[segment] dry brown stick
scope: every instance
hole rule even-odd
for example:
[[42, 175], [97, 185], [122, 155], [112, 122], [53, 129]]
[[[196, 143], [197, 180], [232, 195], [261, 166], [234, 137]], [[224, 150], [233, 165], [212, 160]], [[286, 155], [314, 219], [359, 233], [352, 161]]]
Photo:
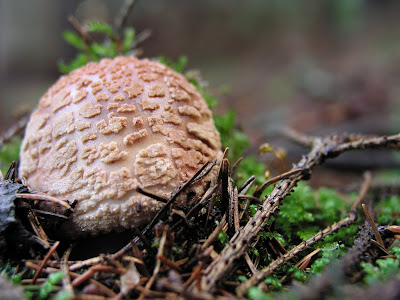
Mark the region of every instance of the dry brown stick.
[[315, 137], [310, 136], [296, 130], [292, 128], [288, 127], [287, 127], [283, 129], [282, 133], [292, 140], [301, 145], [310, 147], [313, 145]]
[[304, 270], [309, 263], [312, 257], [319, 253], [321, 249], [319, 248], [316, 249], [301, 259], [295, 266], [297, 268], [301, 270]]
[[43, 260], [39, 267], [36, 271], [32, 279], [32, 283], [33, 285], [40, 274], [45, 265], [50, 258], [55, 252], [60, 242], [58, 241], [56, 242], [55, 242], [46, 255]]
[[79, 261], [72, 264], [69, 268], [70, 271], [75, 271], [81, 269], [85, 267], [89, 267], [95, 265], [100, 264], [104, 262], [104, 257], [94, 257], [83, 261]]
[[126, 0], [123, 7], [121, 10], [119, 15], [116, 19], [115, 23], [115, 27], [116, 31], [119, 36], [120, 40], [122, 38], [122, 34], [123, 28], [124, 28], [128, 17], [134, 6], [136, 2], [135, 0]]
[[[34, 213], [33, 211], [29, 211], [27, 215], [27, 218], [36, 236], [35, 236], [37, 240], [40, 240], [40, 244], [45, 245], [45, 248], [49, 248], [51, 247], [49, 242], [48, 237], [41, 225], [37, 217]], [[54, 251], [54, 255], [56, 259], [59, 259], [57, 252]]]
[[161, 264], [162, 262], [160, 258], [164, 253], [164, 249], [167, 237], [167, 235], [166, 231], [164, 231], [160, 240], [159, 248], [158, 250], [156, 264], [154, 268], [152, 276], [150, 277], [145, 286], [138, 299], [143, 300], [147, 295], [147, 293], [156, 280], [156, 279], [161, 268]]
[[372, 177], [371, 172], [368, 171], [364, 173], [364, 180], [356, 199], [352, 204], [350, 210], [350, 212], [355, 212], [358, 206], [361, 202], [365, 196], [371, 185], [372, 179]]
[[254, 197], [259, 198], [265, 189], [272, 184], [277, 182], [286, 178], [290, 178], [292, 176], [302, 172], [304, 170], [301, 168], [297, 169], [293, 169], [280, 175], [274, 177], [268, 180], [257, 189], [254, 194]]
[[123, 274], [127, 271], [125, 269], [112, 267], [113, 266], [101, 265], [96, 265], [94, 266], [93, 266], [83, 273], [78, 277], [75, 278], [72, 282], [72, 287], [76, 287], [80, 285], [84, 282], [90, 279], [95, 273], [100, 272], [107, 272], [119, 274]]
[[[195, 292], [187, 290], [183, 285], [175, 284], [171, 283], [166, 279], [164, 278], [160, 280], [160, 285], [164, 288], [168, 290], [172, 291], [183, 297], [185, 298], [183, 299], [204, 300], [210, 300], [217, 299], [212, 295], [207, 293], [196, 291]], [[180, 297], [175, 298], [180, 300]], [[220, 299], [224, 299], [221, 296]]]
[[356, 219], [355, 215], [352, 214], [338, 222], [333, 223], [332, 225], [319, 232], [312, 237], [306, 241], [304, 241], [277, 259], [272, 262], [266, 267], [250, 278], [242, 283], [237, 290], [237, 295], [241, 297], [247, 292], [249, 288], [258, 284], [275, 270], [291, 259], [297, 254], [313, 245], [320, 240], [331, 234], [339, 229], [344, 226], [347, 226], [353, 223]]
[[246, 252], [244, 257], [248, 267], [249, 267], [250, 270], [253, 275], [257, 274], [257, 270], [252, 261], [248, 253], [249, 252]]
[[186, 215], [186, 218], [190, 218], [193, 214], [207, 203], [216, 191], [218, 187], [218, 185], [214, 185], [207, 190], [202, 197], [189, 211]]
[[[82, 26], [79, 22], [74, 16], [71, 15], [67, 18], [70, 23], [74, 29], [76, 31], [77, 31], [82, 38], [84, 42], [85, 51], [88, 52], [87, 49], [89, 44], [93, 43], [93, 39], [92, 38], [87, 31], [85, 26]], [[87, 52], [87, 54], [90, 58], [90, 56]]]
[[221, 225], [218, 225], [214, 230], [209, 236], [207, 240], [205, 241], [201, 247], [201, 248], [203, 251], [209, 247], [218, 236], [222, 230], [223, 229]]
[[239, 194], [242, 195], [246, 195], [248, 191], [252, 185], [255, 181], [256, 177], [254, 175], [247, 179], [246, 182], [241, 185], [238, 189]]
[[374, 234], [376, 240], [380, 247], [385, 248], [383, 241], [378, 228], [377, 227], [371, 215], [368, 210], [367, 206], [364, 204], [362, 204], [362, 208], [366, 217], [366, 218], [370, 225]]
[[336, 152], [339, 153], [350, 150], [368, 148], [379, 148], [386, 147], [394, 149], [398, 149], [400, 146], [400, 134], [389, 136], [384, 136], [368, 138], [364, 138], [360, 137], [360, 138], [350, 142], [339, 144], [336, 149]]
[[234, 202], [233, 200], [234, 210], [233, 212], [234, 216], [234, 227], [235, 231], [239, 230], [240, 226], [239, 221], [240, 223], [239, 214], [239, 206], [238, 191], [236, 186], [233, 191], [233, 196]]
[[55, 197], [49, 195], [30, 193], [16, 193], [16, 197], [24, 199], [28, 199], [38, 201], [46, 201], [51, 202], [58, 205], [62, 206], [69, 210], [73, 211], [73, 209], [68, 202], [64, 200], [60, 200]]
[[73, 248], [69, 248], [65, 253], [63, 259], [61, 263], [61, 271], [64, 272], [65, 276], [63, 278], [63, 288], [67, 293], [69, 298], [73, 298], [75, 296], [73, 286], [72, 288], [70, 273], [68, 262], [70, 253], [71, 253], [72, 249]]
[[356, 149], [369, 148], [383, 148], [389, 145], [395, 145], [399, 148], [400, 138], [400, 134], [388, 137], [371, 138], [349, 143], [343, 143], [344, 139], [340, 139], [335, 136], [329, 137], [324, 139], [320, 138], [314, 138], [312, 142], [312, 148], [308, 155], [304, 156], [292, 169], [303, 168], [304, 172], [283, 180], [280, 184], [277, 184], [271, 194], [266, 196], [263, 203], [255, 214], [242, 229], [236, 232], [217, 258], [214, 259], [206, 269], [201, 283], [204, 291], [210, 292], [214, 290], [216, 285], [220, 281], [235, 268], [235, 261], [242, 257], [252, 240], [257, 236], [264, 226], [265, 222], [278, 206], [280, 201], [290, 194], [292, 190], [299, 181], [309, 176], [309, 172], [313, 167], [322, 163], [325, 159], [335, 157], [345, 151]]
[[12, 140], [15, 136], [22, 135], [25, 128], [28, 122], [29, 118], [29, 114], [25, 115], [27, 116], [24, 116], [18, 120], [16, 124], [10, 128], [4, 133], [0, 136], [0, 147]]
[[[112, 291], [112, 290], [102, 283], [100, 281], [90, 278], [89, 281], [92, 284], [96, 286], [105, 294], [109, 297], [111, 297], [111, 298], [116, 296], [116, 293]], [[76, 278], [78, 278], [81, 274], [76, 273], [74, 272], [70, 272], [71, 277]]]

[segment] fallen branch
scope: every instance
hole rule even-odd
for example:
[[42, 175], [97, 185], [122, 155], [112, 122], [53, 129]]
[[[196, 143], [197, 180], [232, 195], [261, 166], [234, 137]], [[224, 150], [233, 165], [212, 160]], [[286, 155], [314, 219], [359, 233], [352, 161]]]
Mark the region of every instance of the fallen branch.
[[248, 248], [251, 242], [259, 233], [263, 228], [266, 221], [276, 209], [284, 198], [289, 195], [300, 180], [305, 180], [309, 178], [312, 168], [324, 162], [326, 159], [335, 157], [343, 152], [356, 149], [371, 148], [398, 148], [400, 144], [400, 134], [390, 136], [367, 138], [360, 137], [356, 138], [347, 136], [333, 136], [325, 138], [302, 139], [307, 140], [307, 144], [311, 144], [312, 148], [308, 155], [304, 156], [291, 170], [302, 168], [303, 172], [295, 174], [277, 184], [271, 194], [265, 197], [263, 203], [253, 217], [249, 220], [245, 226], [237, 231], [222, 251], [209, 265], [204, 272], [201, 282], [202, 290], [208, 292], [212, 292], [225, 276], [233, 271], [236, 266], [235, 262], [243, 256]]
[[[252, 276], [252, 277], [245, 281], [238, 287], [237, 292], [238, 296], [243, 296], [251, 287], [257, 285], [275, 270], [293, 258], [299, 253], [313, 245], [327, 236], [335, 232], [344, 226], [348, 226], [354, 223], [357, 219], [356, 209], [365, 196], [371, 183], [371, 175], [368, 171], [364, 177], [364, 182], [356, 199], [352, 205], [349, 212], [345, 218], [335, 223], [320, 231], [306, 241], [304, 241], [290, 250], [280, 257], [272, 262], [266, 267]], [[382, 244], [383, 247], [383, 241]]]

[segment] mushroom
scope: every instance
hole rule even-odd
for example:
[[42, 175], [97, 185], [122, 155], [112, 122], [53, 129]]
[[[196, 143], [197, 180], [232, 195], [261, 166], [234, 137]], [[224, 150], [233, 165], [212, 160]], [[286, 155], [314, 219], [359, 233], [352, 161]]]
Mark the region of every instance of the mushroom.
[[[136, 191], [137, 186], [167, 199], [177, 186], [190, 178], [207, 161], [222, 159], [220, 138], [212, 119], [211, 111], [197, 90], [181, 75], [158, 62], [130, 57], [118, 57], [114, 59], [104, 59], [97, 63], [90, 63], [59, 79], [40, 99], [38, 107], [32, 114], [22, 143], [19, 173], [32, 189], [57, 197], [77, 201], [77, 205], [71, 217], [62, 227], [66, 236], [96, 235], [113, 231], [121, 231], [145, 224], [165, 205]], [[206, 182], [216, 181], [215, 167], [203, 182], [196, 183], [191, 189], [199, 194], [203, 192]], [[177, 202], [185, 205], [186, 198], [181, 196]]]

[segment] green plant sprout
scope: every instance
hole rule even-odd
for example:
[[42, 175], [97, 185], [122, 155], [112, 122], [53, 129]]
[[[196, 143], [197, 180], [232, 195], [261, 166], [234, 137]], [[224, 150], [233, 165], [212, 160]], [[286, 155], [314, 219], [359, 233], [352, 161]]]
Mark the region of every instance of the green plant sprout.
[[64, 31], [62, 35], [65, 41], [77, 50], [78, 52], [74, 59], [68, 63], [60, 61], [58, 65], [60, 73], [67, 74], [73, 70], [85, 65], [91, 61], [98, 61], [104, 58], [113, 58], [119, 55], [128, 55], [132, 50], [136, 35], [135, 30], [130, 27], [126, 28], [123, 32], [122, 39], [119, 39], [117, 34], [111, 26], [105, 23], [98, 21], [94, 21], [87, 24], [85, 31], [88, 34], [95, 33], [103, 36], [103, 42], [96, 42], [91, 37], [88, 42], [88, 36], [84, 37], [74, 31], [68, 30]]

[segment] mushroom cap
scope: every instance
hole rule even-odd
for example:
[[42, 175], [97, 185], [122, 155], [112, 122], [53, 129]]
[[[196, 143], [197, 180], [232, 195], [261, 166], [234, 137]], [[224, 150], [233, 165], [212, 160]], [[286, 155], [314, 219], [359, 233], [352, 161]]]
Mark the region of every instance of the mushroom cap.
[[[91, 63], [60, 78], [41, 98], [37, 109], [32, 113], [21, 148], [19, 175], [26, 178], [29, 186], [36, 191], [45, 192], [61, 199], [76, 200], [77, 205], [72, 216], [63, 226], [66, 235], [78, 236], [88, 234], [92, 235], [113, 231], [122, 231], [148, 222], [164, 204], [136, 192], [138, 185], [151, 193], [168, 198], [177, 186], [190, 178], [207, 161], [222, 159], [220, 138], [212, 119], [211, 111], [197, 90], [181, 75], [158, 62], [125, 57], [118, 57], [114, 59], [104, 59], [97, 63]], [[204, 181], [197, 183], [190, 189], [202, 193], [206, 181], [216, 181], [216, 170], [212, 170]], [[179, 197], [180, 204], [185, 204], [185, 197]]]

